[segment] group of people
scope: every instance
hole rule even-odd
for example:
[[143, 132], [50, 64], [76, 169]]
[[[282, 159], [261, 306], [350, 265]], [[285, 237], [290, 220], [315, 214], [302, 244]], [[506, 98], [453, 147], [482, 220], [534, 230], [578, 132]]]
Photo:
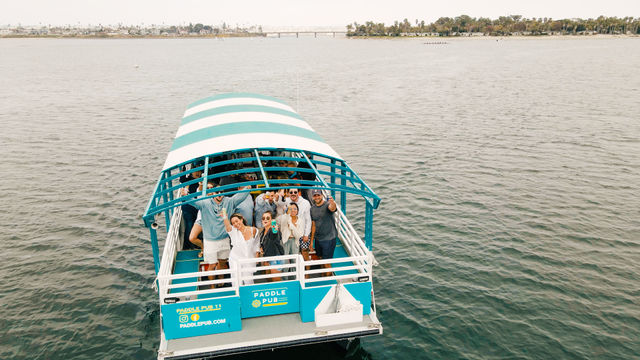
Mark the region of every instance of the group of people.
[[[183, 249], [201, 248], [207, 271], [228, 268], [228, 259], [241, 259], [296, 254], [301, 254], [305, 260], [310, 260], [314, 251], [319, 259], [332, 259], [336, 245], [337, 230], [333, 214], [337, 209], [337, 205], [331, 196], [325, 196], [320, 189], [311, 189], [303, 196], [303, 190], [295, 188], [276, 191], [246, 191], [237, 193], [231, 196], [224, 196], [215, 191], [216, 183], [209, 182], [207, 186], [215, 197], [197, 200], [190, 205], [182, 205], [185, 228]], [[202, 190], [202, 183], [194, 183], [181, 191], [183, 195]], [[281, 260], [262, 262], [263, 265], [284, 265]], [[282, 268], [274, 268], [266, 271], [273, 274], [279, 273], [286, 270]], [[202, 176], [200, 172], [191, 173], [192, 178], [198, 178]], [[251, 273], [243, 271], [243, 277], [250, 277]], [[252, 284], [252, 280], [245, 280], [244, 284]], [[273, 281], [279, 281], [279, 277], [273, 277]], [[253, 267], [253, 263], [246, 266]]]

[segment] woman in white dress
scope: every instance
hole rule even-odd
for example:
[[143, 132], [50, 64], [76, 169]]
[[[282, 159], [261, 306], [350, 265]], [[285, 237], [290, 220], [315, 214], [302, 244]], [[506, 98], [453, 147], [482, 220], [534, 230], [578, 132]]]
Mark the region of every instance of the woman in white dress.
[[[229, 255], [230, 260], [235, 261], [242, 259], [254, 258], [258, 256], [260, 245], [257, 228], [251, 226], [247, 226], [247, 222], [241, 214], [235, 213], [228, 219], [223, 208], [223, 218], [226, 230], [230, 237], [232, 248]], [[254, 268], [257, 264], [250, 263], [241, 265], [241, 268]], [[242, 271], [242, 277], [250, 277], [254, 271]], [[245, 279], [242, 284], [253, 284], [253, 279]]]

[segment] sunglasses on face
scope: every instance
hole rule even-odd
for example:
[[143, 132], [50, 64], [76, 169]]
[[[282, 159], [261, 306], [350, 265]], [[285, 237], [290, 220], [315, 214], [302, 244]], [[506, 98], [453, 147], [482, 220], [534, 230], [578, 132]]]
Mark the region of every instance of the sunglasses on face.
[[289, 191], [289, 194], [298, 194], [298, 192], [296, 191]]
[[269, 217], [262, 217], [262, 220], [271, 220], [271, 218]]

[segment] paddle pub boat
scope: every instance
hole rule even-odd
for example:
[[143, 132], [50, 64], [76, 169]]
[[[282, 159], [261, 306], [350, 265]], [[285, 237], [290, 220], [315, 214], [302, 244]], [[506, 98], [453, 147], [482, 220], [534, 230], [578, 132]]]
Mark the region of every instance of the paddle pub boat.
[[[372, 278], [375, 261], [372, 251], [373, 213], [381, 200], [342, 158], [289, 106], [276, 98], [248, 93], [233, 93], [213, 96], [195, 102], [188, 106], [142, 219], [149, 232], [156, 276], [153, 284], [159, 294], [161, 334], [158, 359], [182, 359], [203, 358], [324, 342], [355, 339], [359, 337], [382, 334], [382, 327], [377, 317]], [[199, 250], [182, 250], [186, 241], [181, 206], [222, 195], [229, 196], [242, 192], [256, 193], [292, 188], [321, 190], [335, 199], [338, 208], [334, 215], [338, 234], [334, 258], [305, 261], [299, 254], [231, 260], [227, 269], [203, 271]], [[228, 176], [241, 178], [238, 182], [183, 195], [181, 189], [192, 184], [213, 181], [219, 184], [221, 179]], [[365, 207], [355, 211], [360, 219], [364, 218], [363, 237], [358, 234], [346, 216], [348, 196], [350, 201]], [[196, 172], [203, 175], [181, 183], [181, 178]], [[266, 270], [284, 267], [283, 273], [271, 274]], [[267, 265], [270, 260], [283, 260], [285, 265]], [[294, 180], [274, 174], [298, 174]], [[331, 273], [321, 266], [330, 263]], [[159, 240], [164, 240], [161, 257]]]

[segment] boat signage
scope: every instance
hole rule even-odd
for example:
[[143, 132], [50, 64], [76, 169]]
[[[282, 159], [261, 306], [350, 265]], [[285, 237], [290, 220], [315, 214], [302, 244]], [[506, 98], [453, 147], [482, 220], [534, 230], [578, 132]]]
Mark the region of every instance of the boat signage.
[[299, 308], [300, 284], [296, 281], [283, 282], [246, 286], [240, 287], [240, 293], [242, 314], [242, 318], [281, 314], [285, 313], [298, 312]]
[[166, 339], [173, 339], [241, 330], [240, 309], [240, 302], [238, 297], [227, 297], [225, 298], [211, 299], [189, 302], [180, 302], [161, 306], [163, 323], [163, 327]]

